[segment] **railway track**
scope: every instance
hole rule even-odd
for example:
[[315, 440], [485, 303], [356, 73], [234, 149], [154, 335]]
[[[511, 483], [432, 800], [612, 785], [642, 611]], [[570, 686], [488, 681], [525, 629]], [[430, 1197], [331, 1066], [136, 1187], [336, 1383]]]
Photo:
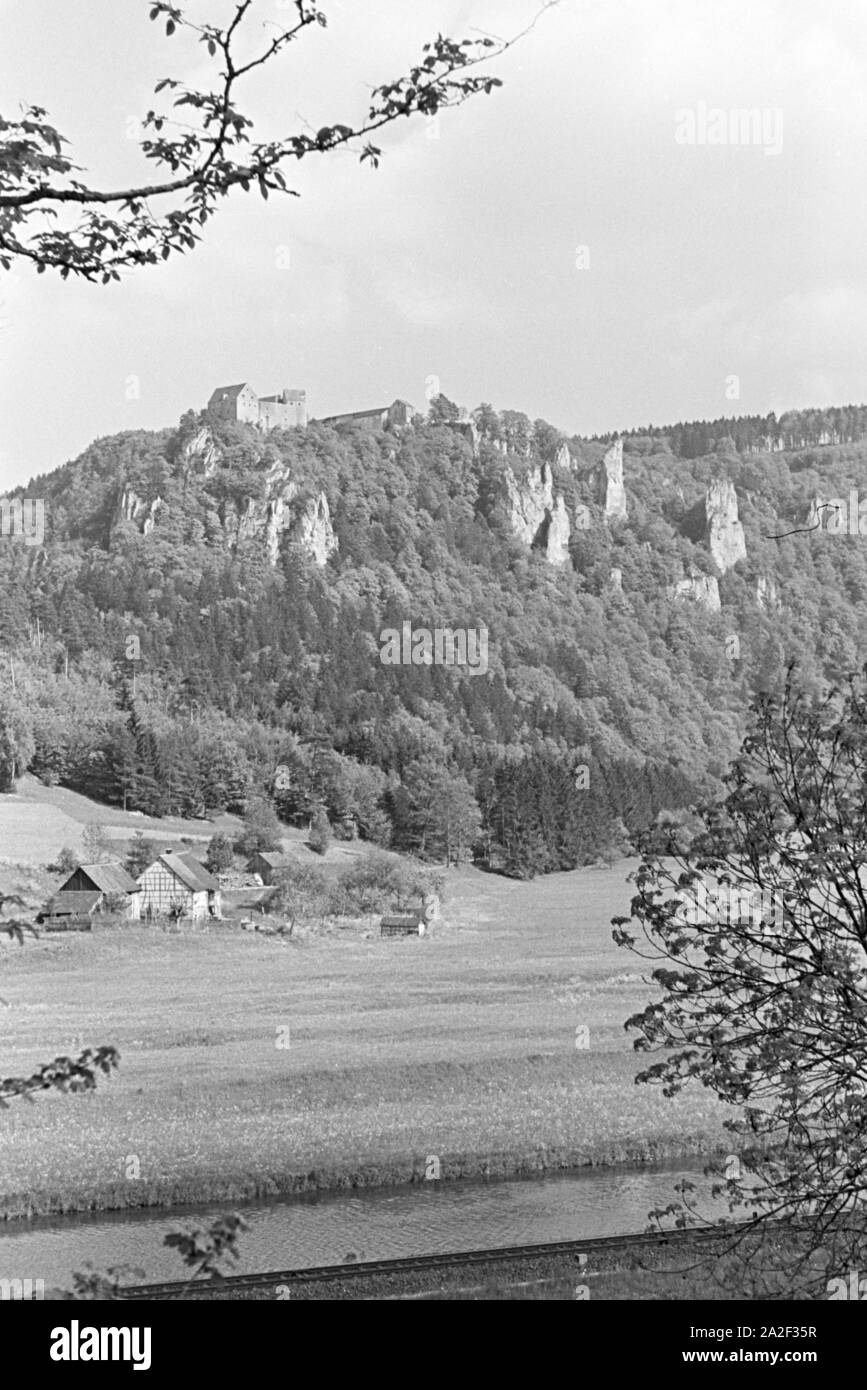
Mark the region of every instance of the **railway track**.
[[[264, 1289], [280, 1284], [287, 1286], [370, 1278], [377, 1275], [395, 1275], [412, 1272], [429, 1272], [543, 1257], [574, 1256], [644, 1247], [659, 1248], [687, 1241], [719, 1239], [725, 1233], [716, 1226], [685, 1231], [675, 1230], [663, 1233], [642, 1233], [627, 1235], [405, 1257], [229, 1276], [219, 1282], [220, 1292]], [[188, 1284], [182, 1280], [125, 1287], [117, 1292], [126, 1300], [144, 1301], [176, 1299]], [[207, 1289], [208, 1283], [202, 1281], [191, 1286], [191, 1291], [198, 1293]]]

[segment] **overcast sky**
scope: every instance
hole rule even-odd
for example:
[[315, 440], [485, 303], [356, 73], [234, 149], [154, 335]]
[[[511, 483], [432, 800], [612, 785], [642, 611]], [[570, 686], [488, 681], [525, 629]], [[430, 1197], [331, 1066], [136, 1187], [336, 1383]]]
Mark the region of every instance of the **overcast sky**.
[[[195, 252], [104, 289], [23, 271], [0, 278], [0, 486], [20, 483], [77, 455], [91, 439], [129, 428], [171, 426], [189, 407], [203, 407], [214, 386], [247, 380], [263, 395], [287, 386], [306, 388], [312, 415], [377, 406], [400, 396], [423, 408], [428, 377], [460, 404], [516, 409], [580, 434], [702, 417], [867, 399], [867, 271], [864, 162], [867, 131], [867, 6], [850, 0], [562, 0], [497, 67], [505, 86], [441, 117], [438, 130], [418, 118], [386, 133], [384, 162], [375, 173], [344, 152], [309, 160], [298, 168], [299, 199], [233, 194]], [[147, 21], [148, 0], [0, 0], [0, 88], [6, 116], [21, 102], [41, 104], [70, 140], [72, 153], [102, 187], [123, 185], [146, 167], [130, 137], [159, 76], [205, 77], [197, 47]], [[248, 109], [268, 135], [360, 118], [369, 86], [400, 74], [436, 32], [513, 34], [533, 18], [538, 0], [321, 0], [331, 24], [308, 34], [249, 89]], [[765, 121], [746, 145], [712, 113], [755, 108]], [[257, 24], [273, 24], [288, 14], [283, 0], [256, 0]], [[232, 6], [197, 0], [191, 11], [223, 17]]]

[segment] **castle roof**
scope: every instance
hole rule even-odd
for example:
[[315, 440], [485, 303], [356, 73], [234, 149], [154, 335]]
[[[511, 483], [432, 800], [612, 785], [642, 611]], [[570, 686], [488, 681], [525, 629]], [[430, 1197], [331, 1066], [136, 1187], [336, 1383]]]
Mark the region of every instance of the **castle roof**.
[[208, 404], [228, 399], [235, 399], [244, 389], [248, 387], [249, 383], [243, 382], [238, 384], [217, 388], [213, 391]]

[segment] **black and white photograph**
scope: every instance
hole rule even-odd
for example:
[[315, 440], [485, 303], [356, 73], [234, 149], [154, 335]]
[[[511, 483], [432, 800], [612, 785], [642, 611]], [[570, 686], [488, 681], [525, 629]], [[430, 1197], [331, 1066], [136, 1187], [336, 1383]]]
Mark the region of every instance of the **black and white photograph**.
[[[824, 1365], [827, 1302], [867, 1300], [867, 200], [867, 10], [855, 0], [179, 0], [0, 0], [0, 1326], [26, 1328], [24, 1302], [45, 1304], [30, 1363], [51, 1377], [100, 1360], [158, 1374], [197, 1365], [192, 1349], [168, 1352], [178, 1304], [273, 1303], [256, 1336], [286, 1338], [310, 1302], [573, 1302], [569, 1329], [660, 1373], [717, 1362]], [[217, 1340], [254, 1315], [199, 1309]]]

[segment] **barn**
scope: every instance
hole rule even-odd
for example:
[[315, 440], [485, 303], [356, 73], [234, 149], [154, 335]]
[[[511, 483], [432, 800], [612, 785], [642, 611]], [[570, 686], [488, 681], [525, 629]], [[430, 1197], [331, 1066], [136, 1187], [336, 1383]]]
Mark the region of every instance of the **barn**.
[[65, 881], [39, 914], [37, 921], [46, 922], [64, 917], [80, 916], [90, 918], [97, 914], [110, 913], [135, 921], [140, 917], [141, 895], [139, 886], [118, 861], [80, 865]]
[[186, 917], [195, 920], [210, 916], [220, 918], [222, 914], [220, 884], [191, 853], [167, 852], [162, 854], [139, 877], [138, 883], [141, 890], [141, 913], [145, 918], [164, 917]]

